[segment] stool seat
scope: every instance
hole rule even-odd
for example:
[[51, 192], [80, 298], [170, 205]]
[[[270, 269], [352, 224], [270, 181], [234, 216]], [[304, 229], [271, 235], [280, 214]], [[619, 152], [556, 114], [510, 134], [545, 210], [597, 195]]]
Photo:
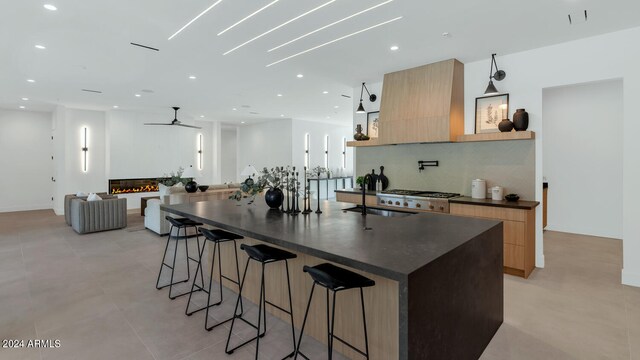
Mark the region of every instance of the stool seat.
[[199, 228], [199, 231], [204, 235], [206, 239], [211, 241], [220, 242], [235, 240], [244, 239], [244, 237], [240, 235], [233, 233], [220, 229], [211, 229]]
[[334, 265], [329, 263], [324, 263], [312, 267], [308, 266], [303, 266], [303, 271], [309, 273], [313, 280], [323, 286], [335, 291], [336, 290], [344, 290], [354, 288], [360, 288], [373, 286], [375, 285], [375, 281], [351, 271]]
[[264, 263], [286, 260], [295, 258], [298, 256], [295, 254], [290, 252], [266, 245], [262, 244], [252, 246], [244, 244], [241, 244], [241, 249], [245, 251], [251, 259]]
[[203, 225], [202, 223], [194, 221], [190, 219], [186, 218], [174, 218], [170, 216], [165, 216], [166, 220], [173, 226], [177, 227], [192, 226], [199, 226]]

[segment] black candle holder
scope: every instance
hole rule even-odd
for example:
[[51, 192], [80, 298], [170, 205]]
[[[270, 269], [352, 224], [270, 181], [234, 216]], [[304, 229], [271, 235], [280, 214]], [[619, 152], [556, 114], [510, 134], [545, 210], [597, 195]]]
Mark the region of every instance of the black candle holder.
[[[322, 173], [318, 172], [317, 185], [317, 210], [314, 212], [317, 214], [322, 214], [322, 212], [320, 209], [320, 176], [321, 174]], [[328, 187], [328, 184], [327, 185]]]
[[[280, 186], [283, 190], [285, 186], [281, 186], [284, 184], [283, 177], [284, 170], [284, 166], [280, 168]], [[284, 205], [284, 198], [283, 198], [281, 202], [281, 206], [280, 210], [281, 212], [285, 212]], [[284, 195], [284, 191], [282, 194]]]
[[310, 182], [307, 178], [307, 173], [306, 168], [305, 166], [304, 181], [304, 210], [302, 213], [305, 215], [307, 215], [313, 211], [310, 208], [310, 201], [309, 186]]
[[289, 202], [290, 192], [289, 174], [289, 170], [285, 172], [286, 178], [286, 194], [287, 206], [287, 210], [285, 211], [287, 214], [291, 213], [290, 200]]
[[294, 186], [295, 184], [295, 193], [294, 193], [296, 200], [296, 204], [294, 212], [296, 215], [301, 212], [300, 208], [299, 207], [299, 172], [296, 172], [296, 176]]

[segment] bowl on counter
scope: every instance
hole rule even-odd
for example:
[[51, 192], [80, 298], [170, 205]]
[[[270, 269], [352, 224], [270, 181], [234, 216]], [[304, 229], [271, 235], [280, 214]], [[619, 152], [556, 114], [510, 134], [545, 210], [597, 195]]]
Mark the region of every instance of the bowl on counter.
[[505, 197], [505, 199], [506, 201], [515, 202], [519, 200], [519, 195], [515, 194], [507, 194]]
[[204, 192], [210, 187], [207, 185], [201, 185], [199, 187], [198, 185], [198, 189], [202, 192]]

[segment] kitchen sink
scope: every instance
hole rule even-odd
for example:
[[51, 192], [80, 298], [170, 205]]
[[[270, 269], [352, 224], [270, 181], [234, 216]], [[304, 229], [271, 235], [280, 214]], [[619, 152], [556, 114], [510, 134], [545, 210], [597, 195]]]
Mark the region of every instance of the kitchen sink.
[[[404, 217], [416, 214], [415, 212], [398, 211], [378, 208], [372, 207], [366, 207], [366, 214], [373, 215], [389, 217]], [[362, 211], [362, 206], [355, 206], [356, 207], [347, 208], [342, 211], [347, 211], [361, 213]]]

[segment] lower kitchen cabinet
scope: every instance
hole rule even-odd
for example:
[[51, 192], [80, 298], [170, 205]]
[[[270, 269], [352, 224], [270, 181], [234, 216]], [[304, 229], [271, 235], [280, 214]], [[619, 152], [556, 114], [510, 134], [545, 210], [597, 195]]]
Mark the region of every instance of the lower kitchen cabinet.
[[[361, 205], [362, 203], [362, 195], [354, 193], [336, 192], [336, 201], [340, 202], [344, 202], [356, 204]], [[365, 201], [367, 206], [374, 206], [378, 205], [377, 202], [377, 195], [365, 195]]]
[[450, 205], [450, 215], [456, 215], [499, 220], [503, 221], [504, 272], [510, 274], [527, 278], [535, 267], [535, 208], [529, 209], [518, 209], [478, 205], [458, 204], [454, 203]]

